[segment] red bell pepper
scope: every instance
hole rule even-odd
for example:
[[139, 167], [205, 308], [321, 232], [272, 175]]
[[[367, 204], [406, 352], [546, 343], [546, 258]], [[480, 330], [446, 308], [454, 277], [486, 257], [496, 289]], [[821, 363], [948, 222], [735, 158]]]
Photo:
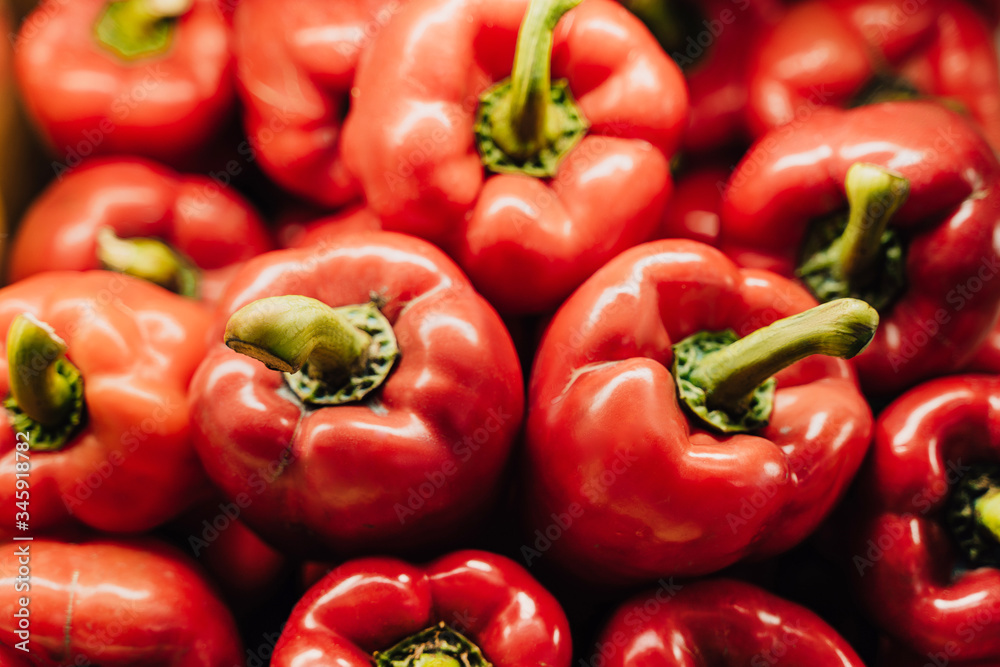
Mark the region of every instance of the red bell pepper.
[[43, 3], [25, 21], [18, 36], [15, 53], [16, 74], [26, 106], [53, 151], [66, 163], [53, 165], [58, 174], [92, 156], [115, 154], [142, 155], [188, 170], [201, 166], [206, 144], [211, 144], [233, 113], [236, 99], [228, 25], [215, 0], [75, 0]]
[[340, 0], [332, 3], [315, 0], [294, 0], [277, 3], [266, 0], [242, 0], [234, 16], [234, 42], [240, 96], [245, 103], [244, 125], [262, 169], [282, 187], [325, 206], [336, 207], [363, 197], [356, 179], [345, 167], [341, 149], [341, 124], [351, 103], [351, 94], [359, 58], [373, 38], [402, 7], [404, 0]]
[[714, 246], [718, 245], [720, 227], [719, 218], [722, 206], [722, 192], [731, 172], [729, 168], [713, 163], [687, 171], [678, 177], [673, 195], [667, 205], [658, 234], [658, 238], [680, 238], [696, 240]]
[[[0, 486], [0, 510], [7, 516], [30, 515], [30, 529], [41, 533], [80, 523], [109, 532], [138, 532], [156, 527], [208, 496], [209, 486], [191, 443], [187, 386], [205, 352], [205, 331], [211, 320], [201, 306], [148, 283], [114, 273], [97, 271], [83, 273], [51, 272], [29, 278], [0, 290], [0, 329], [6, 336], [0, 367], [0, 395], [4, 396], [5, 418], [0, 426], [0, 477], [11, 481]], [[30, 479], [22, 485], [16, 474], [24, 471], [26, 457], [30, 458]], [[15, 525], [0, 525], [0, 534], [11, 534]], [[22, 506], [30, 497], [30, 512]]]
[[749, 61], [746, 56], [760, 34], [776, 23], [784, 12], [784, 3], [779, 0], [703, 0], [699, 2], [684, 0], [620, 0], [623, 4], [639, 17], [651, 30], [665, 50], [684, 72], [690, 99], [690, 114], [683, 140], [684, 150], [697, 154], [727, 146], [748, 143], [751, 139], [746, 123], [746, 109], [748, 94]]
[[825, 622], [809, 610], [752, 585], [734, 580], [718, 579], [680, 585], [667, 582], [654, 592], [643, 593], [622, 604], [602, 632], [592, 664], [600, 657], [606, 667], [642, 667], [648, 665], [663, 667], [763, 667], [777, 664], [818, 665], [825, 667], [865, 667], [854, 650]]
[[522, 374], [511, 339], [494, 310], [475, 292], [455, 264], [427, 242], [393, 233], [371, 232], [340, 236], [334, 245], [270, 252], [246, 263], [218, 307], [217, 348], [210, 350], [191, 386], [197, 446], [210, 477], [233, 500], [248, 499], [242, 516], [250, 527], [283, 549], [323, 556], [376, 550], [402, 552], [453, 537], [485, 510], [495, 492], [523, 413]]
[[871, 433], [872, 417], [848, 362], [806, 354], [851, 356], [871, 338], [877, 319], [874, 310], [858, 300], [840, 300], [793, 318], [816, 304], [801, 287], [768, 272], [740, 269], [718, 251], [694, 241], [668, 240], [648, 243], [625, 252], [594, 275], [558, 311], [541, 341], [531, 376], [527, 433], [529, 483], [527, 500], [535, 535], [521, 550], [528, 564], [550, 552], [565, 568], [586, 579], [618, 585], [662, 576], [707, 574], [746, 557], [776, 554], [797, 544], [813, 530], [840, 497], [863, 458]]
[[920, 96], [936, 97], [960, 106], [974, 119], [994, 147], [1000, 148], [1000, 68], [993, 32], [984, 17], [966, 3], [949, 0], [923, 0], [902, 6], [894, 0], [814, 0], [795, 6], [757, 45], [750, 68], [748, 113], [750, 125], [756, 135], [792, 121], [801, 122], [822, 106], [844, 107], [879, 99]]
[[589, 0], [575, 8], [576, 0], [506, 0], [484, 3], [473, 0], [419, 0], [406, 4], [380, 34], [360, 66], [343, 136], [345, 164], [358, 176], [371, 207], [382, 218], [385, 228], [429, 239], [455, 257], [481, 293], [503, 313], [551, 311], [591, 273], [619, 252], [652, 237], [671, 189], [669, 163], [686, 122], [687, 96], [681, 73], [637, 19], [611, 0]]
[[880, 311], [884, 321], [872, 344], [856, 361], [865, 390], [888, 396], [922, 380], [962, 368], [988, 334], [1000, 307], [1000, 251], [995, 242], [1000, 222], [1000, 166], [991, 148], [967, 120], [931, 102], [889, 102], [847, 111], [827, 110], [792, 128], [779, 128], [761, 138], [733, 173], [724, 195], [720, 247], [741, 265], [769, 269], [786, 276], [798, 275], [821, 300], [849, 295], [865, 299]]
[[44, 271], [106, 269], [116, 270], [142, 277], [184, 295], [216, 302], [240, 263], [272, 248], [269, 232], [250, 204], [234, 191], [202, 176], [183, 176], [149, 161], [134, 159], [103, 159], [91, 161], [50, 186], [35, 202], [19, 226], [10, 257], [10, 278], [13, 282]]
[[997, 501], [1000, 478], [996, 462], [1000, 444], [1000, 378], [981, 375], [961, 375], [935, 380], [918, 386], [891, 403], [878, 417], [872, 452], [845, 514], [842, 528], [847, 536], [856, 592], [875, 623], [909, 649], [938, 664], [996, 664], [1000, 659], [1000, 511]]
[[240, 667], [244, 662], [240, 638], [231, 614], [194, 564], [182, 554], [150, 539], [114, 540], [88, 540], [76, 544], [37, 539], [3, 544], [0, 556], [0, 641], [23, 656], [30, 656], [31, 664], [43, 666], [80, 665], [174, 667]]
[[362, 205], [350, 208], [337, 214], [303, 222], [293, 219], [282, 225], [278, 232], [279, 240], [283, 248], [298, 248], [331, 243], [333, 238], [345, 232], [376, 231], [382, 228], [380, 219], [366, 206]]
[[389, 558], [365, 558], [342, 564], [313, 586], [295, 607], [274, 650], [272, 666], [333, 665], [344, 667], [419, 665], [449, 667], [569, 667], [573, 655], [569, 625], [559, 603], [519, 565], [503, 557], [483, 551], [461, 551], [444, 556], [423, 568]]

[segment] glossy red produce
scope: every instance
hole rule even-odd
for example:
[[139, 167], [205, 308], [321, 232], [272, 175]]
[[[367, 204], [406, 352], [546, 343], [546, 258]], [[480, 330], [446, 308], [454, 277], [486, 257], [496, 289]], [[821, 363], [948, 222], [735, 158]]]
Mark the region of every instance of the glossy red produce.
[[233, 113], [236, 97], [228, 24], [216, 0], [182, 0], [178, 2], [138, 0], [110, 3], [104, 0], [41, 3], [18, 33], [15, 63], [18, 82], [26, 107], [52, 150], [62, 161], [53, 165], [60, 174], [93, 156], [117, 154], [137, 155], [159, 160], [185, 170], [201, 167], [206, 145], [212, 145]]
[[682, 173], [677, 179], [674, 191], [667, 205], [657, 237], [665, 239], [676, 238], [691, 239], [717, 247], [719, 240], [720, 224], [719, 220], [722, 206], [722, 194], [731, 173], [730, 168], [717, 164], [706, 164]]
[[351, 207], [333, 215], [320, 217], [303, 221], [293, 219], [282, 225], [278, 232], [279, 241], [284, 248], [298, 248], [332, 243], [336, 237], [346, 232], [375, 231], [382, 229], [380, 218], [365, 205]]
[[873, 342], [855, 362], [867, 393], [892, 396], [922, 380], [963, 368], [991, 330], [1000, 307], [1000, 226], [1000, 190], [997, 186], [1000, 167], [992, 149], [966, 119], [931, 102], [906, 101], [885, 103], [846, 111], [826, 110], [793, 127], [779, 128], [761, 138], [732, 174], [725, 193], [721, 221], [721, 248], [741, 266], [768, 269], [789, 277], [797, 274], [821, 300], [850, 295], [865, 299], [880, 311], [883, 321]]
[[[10, 256], [9, 279], [14, 282], [41, 272], [59, 270], [116, 269], [155, 281], [169, 288], [214, 304], [239, 265], [252, 257], [273, 248], [270, 233], [250, 203], [237, 192], [201, 175], [182, 175], [150, 161], [128, 158], [93, 160], [50, 185], [33, 204], [18, 227]], [[120, 240], [103, 236], [102, 228], [109, 228]], [[167, 247], [149, 247], [149, 240], [165, 243]], [[164, 256], [168, 256], [166, 267], [161, 263]]]
[[[637, 18], [611, 0], [539, 0], [511, 0], [483, 3], [473, 0], [419, 0], [407, 3], [380, 33], [358, 70], [353, 104], [344, 126], [343, 152], [347, 167], [357, 175], [369, 203], [387, 229], [416, 235], [440, 245], [462, 266], [478, 290], [505, 315], [552, 311], [582, 281], [617, 253], [652, 236], [671, 190], [670, 159], [679, 143], [687, 118], [687, 92], [680, 72]], [[515, 58], [519, 29], [524, 37]]]
[[809, 610], [750, 584], [733, 580], [718, 579], [682, 584], [665, 581], [655, 592], [643, 593], [622, 604], [605, 627], [594, 648], [606, 667], [763, 667], [782, 663], [831, 667], [865, 667], [854, 650], [825, 622]]
[[[447, 257], [425, 241], [387, 232], [363, 232], [317, 247], [276, 251], [247, 262], [220, 303], [213, 338], [218, 341], [197, 373], [191, 389], [198, 451], [211, 478], [231, 499], [247, 501], [242, 516], [250, 527], [283, 549], [321, 556], [377, 551], [404, 552], [462, 534], [493, 499], [523, 414], [522, 376], [511, 338], [497, 315]], [[341, 368], [332, 363], [335, 336], [346, 341], [361, 337], [360, 351]], [[223, 344], [224, 333], [231, 346], [254, 356], [241, 356]], [[316, 323], [300, 318], [300, 311], [317, 315]], [[337, 319], [345, 312], [355, 313], [346, 324]], [[295, 359], [277, 361], [290, 349]], [[302, 362], [299, 352], [315, 352]]]
[[[25, 646], [33, 665], [52, 667], [63, 665], [96, 664], [111, 667], [146, 665], [153, 667], [238, 667], [245, 664], [240, 638], [231, 614], [193, 562], [180, 553], [150, 539], [111, 540], [97, 539], [75, 543], [36, 539], [30, 542], [4, 543], [0, 557], [0, 640], [7, 647]], [[18, 611], [27, 609], [28, 630], [20, 630]], [[17, 573], [24, 564], [31, 572], [26, 578]]]
[[[364, 558], [340, 565], [315, 584], [294, 609], [274, 650], [273, 667], [339, 664], [344, 667], [362, 667], [404, 664], [405, 655], [412, 657], [420, 643], [411, 640], [414, 635], [442, 624], [446, 633], [459, 633], [467, 643], [463, 663], [460, 651], [448, 651], [430, 642], [423, 645], [424, 664], [508, 667], [569, 667], [572, 655], [570, 629], [564, 613], [556, 600], [519, 565], [501, 556], [481, 551], [458, 551], [422, 567], [387, 558]], [[459, 645], [459, 641], [447, 636], [448, 642]]]
[[996, 622], [1000, 608], [1000, 542], [995, 499], [1000, 483], [1000, 377], [983, 375], [959, 375], [925, 382], [892, 402], [879, 416], [871, 455], [844, 515], [843, 528], [854, 590], [873, 621], [906, 649], [925, 658], [957, 665], [996, 664], [1000, 659], [1000, 627]]
[[786, 123], [801, 124], [822, 106], [846, 107], [873, 100], [920, 96], [929, 96], [960, 107], [974, 119], [995, 148], [1000, 146], [1000, 69], [994, 35], [988, 21], [968, 3], [945, 0], [925, 0], [902, 6], [893, 0], [814, 0], [794, 6], [770, 32], [761, 38], [752, 57], [748, 111], [751, 126], [756, 135]]
[[[0, 289], [0, 328], [6, 339], [0, 361], [0, 395], [6, 397], [3, 423], [0, 427], [0, 474], [11, 482], [0, 486], [0, 508], [11, 520], [0, 528], [0, 535], [15, 532], [15, 518], [35, 535], [81, 524], [107, 532], [140, 532], [156, 527], [209, 496], [209, 485], [191, 441], [188, 385], [206, 350], [205, 332], [210, 320], [202, 306], [146, 282], [112, 272], [48, 272]], [[21, 484], [26, 458], [30, 459], [27, 487]]]
[[[697, 575], [715, 571], [744, 558], [774, 555], [799, 543], [817, 526], [843, 493], [864, 456], [871, 435], [872, 417], [848, 362], [823, 356], [807, 357], [777, 372], [772, 404], [765, 398], [708, 413], [731, 412], [733, 424], [704, 423], [679, 396], [672, 364], [686, 365], [691, 354], [672, 351], [697, 333], [730, 330], [741, 346], [752, 342], [760, 352], [738, 356], [739, 364], [767, 360], [760, 387], [753, 379], [738, 394], [771, 388], [772, 360], [801, 358], [776, 330], [816, 304], [803, 289], [771, 272], [738, 268], [717, 250], [693, 241], [667, 240], [648, 243], [627, 251], [596, 273], [558, 311], [542, 339], [531, 375], [527, 437], [528, 486], [525, 501], [535, 532], [521, 551], [528, 563], [552, 557], [564, 568], [588, 580], [617, 585], [672, 575]], [[852, 354], [872, 335], [874, 311], [859, 302], [848, 300], [853, 314], [830, 311], [832, 322], [804, 325], [822, 338], [827, 327], [861, 315], [866, 323], [849, 346]], [[718, 334], [722, 353], [734, 346]], [[764, 404], [768, 410], [750, 420]], [[850, 332], [857, 323], [842, 326]]]
[[404, 0], [295, 0], [277, 3], [266, 0], [241, 0], [234, 19], [234, 37], [239, 91], [245, 105], [244, 124], [254, 152], [267, 174], [284, 188], [324, 206], [338, 206], [363, 198], [357, 179], [346, 169], [342, 155], [341, 124], [351, 105], [351, 93], [360, 56], [386, 24], [402, 7]]

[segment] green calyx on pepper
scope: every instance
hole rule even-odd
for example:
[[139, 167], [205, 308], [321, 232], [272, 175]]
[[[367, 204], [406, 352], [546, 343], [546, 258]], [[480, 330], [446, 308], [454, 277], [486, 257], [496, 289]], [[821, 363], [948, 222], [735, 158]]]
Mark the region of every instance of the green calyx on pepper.
[[905, 256], [903, 243], [896, 232], [888, 228], [888, 222], [909, 196], [909, 181], [901, 175], [874, 164], [856, 163], [847, 172], [845, 186], [850, 212], [845, 220], [841, 215], [812, 225], [803, 247], [803, 260], [796, 273], [819, 301], [824, 302], [847, 297], [863, 299], [881, 313], [888, 309], [904, 288]]
[[961, 552], [972, 567], [1000, 567], [1000, 464], [976, 464], [963, 479], [954, 486], [947, 502], [946, 516], [948, 524]]
[[136, 238], [122, 239], [109, 227], [102, 227], [97, 233], [97, 257], [105, 269], [127, 274], [156, 284], [182, 296], [197, 299], [200, 291], [200, 273], [193, 262], [161, 240], [149, 238]]
[[334, 308], [316, 299], [295, 295], [262, 298], [241, 308], [232, 315], [225, 330], [224, 341], [231, 349], [260, 361], [269, 368], [284, 372], [289, 387], [305, 403], [317, 405], [337, 405], [361, 400], [384, 382], [400, 352], [391, 325], [374, 302]]
[[681, 341], [673, 347], [673, 372], [681, 401], [704, 424], [724, 433], [750, 432], [767, 425], [772, 411], [776, 382], [773, 376], [782, 369], [808, 356], [819, 354], [850, 359], [861, 352], [873, 337], [879, 321], [877, 312], [862, 300], [846, 298], [835, 300], [773, 323], [739, 339], [731, 329], [720, 332], [699, 332]]
[[384, 652], [375, 652], [374, 657], [376, 667], [492, 667], [491, 663], [487, 661], [478, 647], [462, 634], [448, 627], [445, 623], [441, 622], [403, 640]]
[[132, 60], [161, 54], [170, 47], [177, 18], [188, 12], [193, 4], [192, 0], [120, 0], [109, 2], [100, 16], [94, 28], [97, 39], [100, 44], [124, 60]]
[[65, 357], [67, 346], [48, 325], [25, 313], [16, 317], [11, 324], [6, 341], [11, 394], [3, 403], [8, 412], [12, 431], [27, 434], [29, 450], [34, 451], [58, 451], [68, 443], [85, 423], [86, 417], [82, 377], [78, 368]]
[[584, 136], [588, 125], [572, 96], [566, 80], [551, 82], [550, 70], [554, 28], [563, 15], [582, 0], [531, 0], [518, 34], [512, 75], [482, 93], [474, 127], [477, 145], [484, 167], [496, 173], [520, 173], [537, 177], [550, 177], [554, 175], [561, 160]]

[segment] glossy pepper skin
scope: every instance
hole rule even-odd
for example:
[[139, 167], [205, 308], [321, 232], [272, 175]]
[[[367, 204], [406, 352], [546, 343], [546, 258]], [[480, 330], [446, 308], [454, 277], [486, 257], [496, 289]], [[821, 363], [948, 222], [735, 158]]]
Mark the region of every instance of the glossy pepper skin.
[[779, 663], [822, 665], [826, 667], [865, 667], [854, 650], [825, 622], [809, 610], [748, 583], [725, 579], [715, 579], [661, 588], [654, 592], [640, 594], [622, 604], [605, 627], [595, 647], [608, 667], [643, 667], [650, 664], [665, 667], [762, 667]]
[[992, 31], [986, 19], [966, 2], [931, 0], [903, 8], [891, 0], [814, 0], [794, 6], [775, 27], [758, 41], [750, 68], [749, 121], [755, 136], [791, 121], [801, 122], [822, 106], [850, 107], [859, 95], [879, 75], [901, 77], [917, 94], [952, 101], [965, 110], [977, 123], [994, 147], [1000, 146], [1000, 65]]
[[[181, 553], [151, 539], [110, 540], [96, 539], [72, 543], [37, 539], [30, 542], [5, 543], [0, 561], [0, 608], [4, 617], [0, 624], [0, 642], [11, 648], [25, 639], [18, 636], [17, 612], [24, 597], [29, 601], [30, 627], [27, 645], [32, 664], [55, 667], [70, 664], [96, 664], [114, 667], [145, 665], [160, 667], [235, 667], [245, 664], [240, 638], [231, 614], [197, 566]], [[31, 573], [28, 588], [18, 587], [19, 559], [27, 559]]]
[[[202, 306], [149, 283], [111, 272], [51, 272], [30, 277], [0, 290], [0, 330], [6, 334], [16, 316], [27, 312], [51, 327], [67, 346], [66, 357], [78, 368], [83, 379], [84, 423], [60, 451], [36, 451], [37, 442], [14, 428], [9, 407], [0, 429], [0, 473], [15, 481], [18, 462], [30, 457], [30, 527], [37, 534], [81, 524], [106, 532], [136, 532], [149, 530], [174, 517], [209, 495], [209, 486], [191, 441], [188, 385], [206, 350], [205, 332], [211, 320]], [[14, 506], [24, 498], [12, 483], [0, 489], [0, 508], [10, 515], [24, 510]], [[0, 368], [0, 395], [10, 396], [12, 370], [4, 344]], [[7, 535], [15, 529], [13, 524], [2, 529]], [[22, 451], [26, 441], [31, 449]]]
[[264, 0], [241, 0], [234, 18], [234, 36], [239, 92], [245, 105], [244, 126], [263, 168], [281, 187], [324, 206], [337, 207], [363, 197], [357, 179], [346, 169], [342, 155], [341, 124], [349, 108], [359, 58], [375, 36], [401, 8], [404, 0], [339, 0], [332, 2], [305, 0], [277, 3]]
[[524, 0], [483, 3], [468, 0], [419, 0], [407, 4], [380, 33], [358, 71], [356, 96], [344, 128], [344, 156], [349, 169], [357, 174], [369, 203], [387, 229], [417, 235], [442, 247], [459, 263], [482, 294], [505, 315], [551, 311], [591, 273], [619, 252], [652, 236], [671, 190], [669, 162], [686, 124], [687, 96], [681, 73], [637, 18], [611, 0], [589, 0], [570, 10], [556, 25], [552, 37], [551, 81], [564, 79], [588, 127], [581, 140], [558, 161], [552, 178], [486, 171], [478, 151], [474, 128], [480, 93], [511, 75], [517, 35], [528, 3]]
[[239, 264], [273, 247], [269, 231], [251, 204], [235, 191], [202, 176], [178, 174], [170, 169], [146, 160], [129, 158], [105, 158], [91, 161], [51, 185], [38, 197], [21, 222], [13, 244], [8, 278], [14, 282], [45, 271], [66, 270], [80, 271], [105, 268], [97, 254], [99, 230], [108, 226], [121, 238], [151, 238], [163, 241], [191, 261], [200, 272], [198, 297], [209, 303], [217, 301]]
[[740, 265], [767, 269], [791, 277], [799, 266], [806, 236], [825, 217], [846, 209], [845, 176], [855, 164], [868, 163], [892, 170], [909, 181], [909, 196], [888, 222], [904, 243], [902, 285], [892, 303], [883, 310], [880, 327], [871, 345], [855, 360], [865, 390], [890, 396], [924, 379], [956, 370], [967, 362], [993, 326], [1000, 301], [1000, 281], [993, 279], [1000, 267], [1000, 250], [996, 235], [1000, 196], [996, 184], [1000, 168], [991, 148], [964, 118], [933, 103], [911, 101], [885, 103], [848, 111], [824, 110], [798, 125], [779, 128], [761, 138], [735, 170], [725, 191], [721, 220], [721, 248]]
[[380, 219], [366, 205], [359, 205], [344, 210], [336, 214], [303, 221], [293, 219], [282, 225], [277, 234], [282, 248], [299, 248], [332, 243], [334, 238], [346, 232], [377, 231], [382, 229]]
[[337, 664], [346, 667], [370, 667], [372, 652], [385, 650], [402, 639], [442, 621], [462, 633], [480, 648], [484, 656], [495, 667], [516, 667], [526, 665], [542, 667], [569, 667], [572, 653], [569, 623], [557, 601], [517, 563], [489, 552], [465, 550], [448, 554], [423, 567], [388, 558], [367, 558], [350, 561], [333, 570], [311, 588], [294, 609], [275, 648], [272, 664], [276, 667]]
[[1000, 443], [1000, 378], [984, 375], [959, 375], [926, 382], [896, 399], [879, 415], [871, 454], [847, 510], [844, 534], [850, 538], [848, 554], [855, 592], [875, 623], [905, 648], [928, 659], [935, 655], [951, 664], [995, 664], [1000, 658], [1000, 632], [995, 621], [1000, 605], [1000, 568], [970, 559], [953, 519], [955, 499], [960, 497], [964, 486], [978, 476], [979, 466], [995, 464]]
[[340, 237], [337, 242], [317, 247], [276, 251], [247, 262], [218, 306], [215, 339], [220, 341], [229, 316], [254, 300], [279, 295], [305, 295], [332, 306], [363, 304], [374, 298], [395, 334], [400, 353], [385, 383], [361, 402], [309, 407], [289, 391], [283, 375], [218, 343], [200, 367], [191, 388], [197, 448], [211, 479], [232, 499], [244, 494], [254, 500], [242, 514], [248, 525], [277, 546], [320, 556], [377, 550], [398, 553], [437, 541], [468, 525], [492, 499], [523, 415], [522, 375], [511, 338], [494, 310], [476, 293], [455, 264], [429, 243], [394, 233], [368, 232]]
[[792, 282], [764, 271], [739, 269], [717, 250], [690, 240], [666, 240], [647, 243], [625, 252], [596, 273], [559, 310], [542, 338], [531, 375], [527, 429], [528, 479], [526, 502], [533, 528], [561, 527], [559, 539], [521, 550], [527, 561], [552, 557], [576, 575], [595, 582], [616, 585], [653, 580], [660, 576], [708, 574], [744, 558], [776, 554], [800, 542], [817, 526], [843, 492], [867, 451], [873, 419], [848, 362], [827, 357], [809, 357], [778, 373], [774, 410], [768, 426], [750, 433], [722, 435], [693, 426], [679, 402], [671, 369], [673, 344], [697, 332], [733, 329], [739, 337], [815, 305], [815, 300]]
[[673, 193], [662, 218], [658, 238], [669, 239], [673, 238], [694, 240], [713, 246], [718, 245], [720, 226], [719, 219], [722, 206], [722, 193], [731, 173], [731, 169], [715, 162], [695, 167], [679, 176]]
[[[211, 145], [235, 109], [236, 93], [228, 24], [216, 0], [193, 0], [192, 8], [174, 21], [172, 36], [166, 48], [127, 60], [101, 43], [94, 31], [109, 3], [105, 0], [83, 0], [39, 6], [37, 20], [27, 19], [19, 35], [15, 59], [16, 72], [22, 96], [31, 115], [52, 150], [65, 162], [57, 169], [74, 168], [86, 157], [124, 153], [152, 158], [185, 170], [200, 167], [205, 144]], [[148, 0], [128, 0], [136, 5]]]

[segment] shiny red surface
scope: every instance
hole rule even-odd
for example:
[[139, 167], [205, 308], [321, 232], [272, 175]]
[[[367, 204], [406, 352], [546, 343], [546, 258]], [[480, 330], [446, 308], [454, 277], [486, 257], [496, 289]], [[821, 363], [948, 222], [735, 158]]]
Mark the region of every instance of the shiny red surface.
[[389, 558], [368, 558], [347, 562], [327, 574], [298, 602], [274, 650], [273, 667], [316, 667], [336, 664], [341, 667], [369, 667], [371, 652], [388, 649], [402, 639], [442, 621], [472, 640], [495, 667], [570, 667], [572, 646], [568, 622], [558, 602], [519, 565], [504, 557], [481, 551], [460, 551], [444, 556], [422, 568]]
[[96, 252], [97, 232], [104, 226], [111, 227], [120, 238], [147, 237], [165, 241], [202, 269], [201, 299], [213, 304], [220, 297], [237, 265], [273, 247], [270, 233], [250, 203], [235, 191], [203, 176], [184, 176], [146, 160], [121, 158], [92, 160], [51, 185], [35, 201], [19, 225], [10, 256], [9, 279], [16, 281], [44, 271], [101, 269]]
[[997, 187], [1000, 166], [989, 145], [964, 118], [930, 102], [894, 102], [847, 111], [823, 110], [794, 127], [777, 128], [759, 140], [732, 174], [723, 200], [720, 247], [741, 266], [764, 268], [791, 277], [797, 265], [803, 239], [811, 221], [847, 209], [844, 180], [850, 166], [861, 161], [886, 167], [909, 179], [910, 195], [889, 223], [906, 242], [904, 293], [882, 317], [873, 342], [855, 361], [866, 392], [891, 396], [922, 380], [955, 371], [966, 364], [992, 328], [1000, 305], [1000, 280], [995, 279], [1000, 268], [1000, 191]]
[[673, 194], [668, 202], [657, 237], [666, 239], [675, 238], [692, 239], [715, 247], [719, 241], [720, 223], [719, 219], [722, 206], [722, 194], [731, 173], [731, 168], [721, 165], [711, 164], [706, 166], [698, 167], [681, 175], [676, 182]]
[[[214, 339], [220, 341], [208, 354], [192, 384], [192, 401], [199, 453], [212, 480], [232, 498], [243, 492], [253, 501], [243, 511], [248, 525], [286, 550], [300, 550], [319, 555], [407, 549], [458, 533], [491, 501], [521, 421], [523, 408], [521, 371], [511, 339], [494, 310], [473, 290], [456, 266], [431, 244], [397, 234], [372, 232], [337, 238], [336, 243], [270, 253], [249, 262], [232, 283], [217, 312]], [[303, 294], [335, 306], [367, 303], [373, 294], [384, 300], [382, 311], [393, 326], [401, 354], [388, 379], [370, 399], [357, 403], [309, 409], [289, 393], [282, 375], [226, 348], [221, 342], [223, 326], [231, 313], [254, 299], [283, 294]]]
[[671, 189], [669, 160], [679, 144], [687, 112], [687, 96], [681, 73], [637, 18], [611, 0], [588, 0], [566, 14], [553, 32], [552, 80], [565, 79], [590, 127], [585, 138], [564, 157], [553, 179], [538, 179], [519, 174], [488, 174], [483, 169], [472, 129], [480, 92], [511, 74], [517, 31], [525, 12], [526, 1], [417, 0], [406, 5], [383, 30], [359, 68], [352, 108], [343, 128], [344, 154], [348, 168], [357, 174], [370, 206], [383, 220], [385, 228], [426, 238], [446, 249], [464, 269], [478, 290], [503, 313], [536, 313], [552, 310], [595, 270], [624, 249], [651, 238]]
[[607, 667], [759, 667], [778, 664], [811, 665], [826, 667], [865, 667], [855, 651], [828, 625], [811, 611], [749, 584], [732, 580], [718, 579], [671, 585], [634, 597], [620, 606], [596, 643]]
[[[95, 664], [110, 667], [145, 665], [160, 667], [233, 667], [243, 664], [244, 657], [237, 628], [227, 608], [193, 563], [177, 551], [149, 539], [116, 540], [100, 539], [76, 544], [37, 539], [31, 542], [5, 543], [0, 554], [0, 641], [10, 647], [19, 642], [16, 613], [21, 607], [19, 598], [29, 598], [31, 664], [55, 667], [60, 665]], [[29, 589], [17, 591], [19, 562], [18, 547], [28, 548]]]
[[952, 537], [941, 516], [952, 487], [968, 473], [970, 464], [996, 461], [1000, 452], [1000, 378], [982, 375], [961, 375], [930, 381], [907, 392], [883, 411], [877, 422], [871, 456], [858, 485], [858, 506], [849, 527], [852, 583], [873, 621], [911, 650], [925, 655], [943, 653], [948, 661], [962, 665], [978, 660], [1000, 661], [1000, 630], [995, 621], [1000, 608], [1000, 571], [991, 567], [957, 570], [958, 557]]
[[707, 574], [747, 557], [775, 554], [796, 545], [817, 526], [846, 488], [864, 456], [871, 435], [872, 417], [848, 362], [827, 357], [810, 357], [780, 372], [771, 423], [755, 434], [717, 435], [693, 428], [678, 403], [671, 367], [671, 345], [696, 332], [733, 328], [739, 336], [816, 305], [803, 289], [771, 273], [739, 269], [718, 251], [694, 241], [668, 240], [649, 243], [627, 251], [596, 273], [558, 311], [541, 342], [531, 377], [527, 434], [529, 483], [526, 501], [535, 527], [542, 531], [568, 522], [539, 557], [556, 558], [561, 566], [587, 579], [618, 584], [666, 576]]
[[[205, 331], [210, 321], [201, 305], [136, 279], [106, 271], [52, 272], [25, 279], [0, 290], [0, 331], [6, 332], [15, 316], [27, 312], [50, 325], [68, 346], [67, 358], [81, 371], [89, 423], [60, 451], [30, 453], [30, 526], [35, 535], [78, 522], [108, 532], [137, 532], [152, 529], [209, 495], [208, 483], [191, 442], [187, 387], [205, 352]], [[0, 510], [12, 519], [0, 528], [0, 535], [14, 532], [16, 462], [16, 435], [5, 418], [0, 426], [0, 474], [12, 483], [0, 485]], [[9, 396], [9, 371], [4, 343], [0, 355], [0, 395]]]
[[72, 169], [87, 157], [117, 154], [142, 155], [182, 168], [200, 167], [205, 146], [213, 141], [230, 118], [236, 99], [228, 23], [214, 0], [194, 0], [194, 7], [177, 22], [171, 46], [163, 53], [127, 63], [98, 43], [93, 29], [106, 4], [106, 0], [74, 0], [70, 2], [44, 3], [23, 23], [15, 53], [16, 74], [24, 102], [51, 149]]

